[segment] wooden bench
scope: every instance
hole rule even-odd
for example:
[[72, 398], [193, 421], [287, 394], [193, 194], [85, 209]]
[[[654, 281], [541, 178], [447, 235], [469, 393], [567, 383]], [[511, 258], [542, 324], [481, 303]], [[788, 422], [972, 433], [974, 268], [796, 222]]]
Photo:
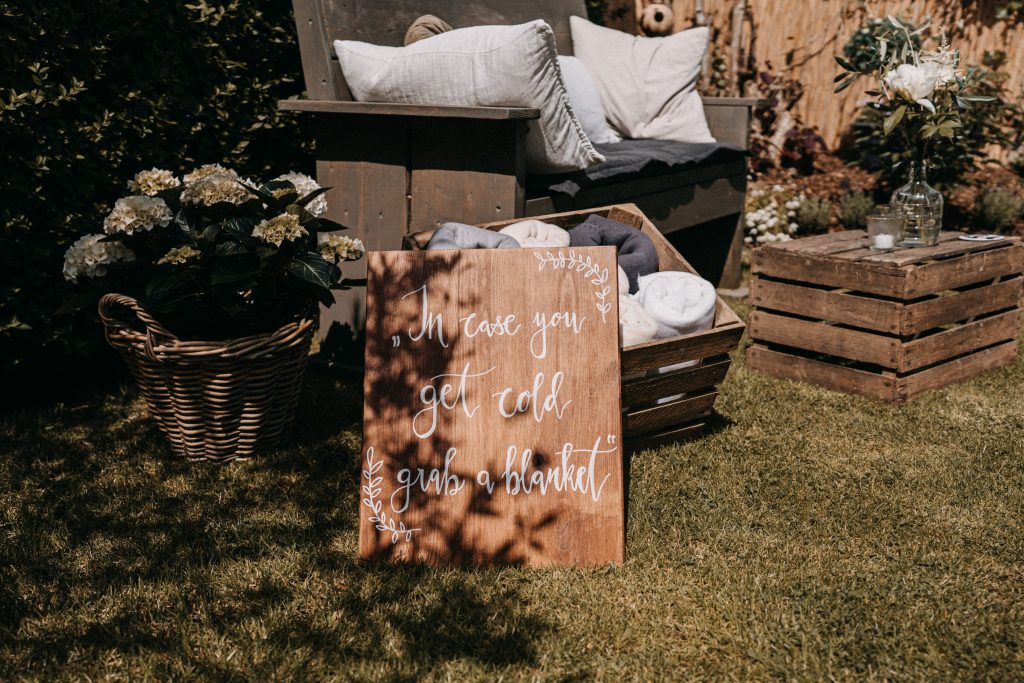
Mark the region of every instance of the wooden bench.
[[[328, 217], [345, 225], [372, 250], [401, 249], [403, 236], [451, 219], [474, 224], [623, 203], [635, 203], [704, 276], [726, 288], [739, 287], [742, 229], [740, 223], [746, 188], [746, 164], [742, 159], [584, 189], [574, 197], [528, 195], [524, 149], [528, 121], [539, 116], [538, 110], [525, 108], [428, 106], [353, 101], [333, 49], [333, 40], [347, 39], [400, 47], [409, 24], [422, 14], [434, 14], [458, 27], [492, 24], [517, 24], [543, 17], [553, 28], [560, 53], [572, 54], [569, 16], [586, 16], [584, 0], [394, 0], [293, 0], [308, 99], [281, 100], [279, 108], [311, 116], [316, 138], [317, 181], [328, 188]], [[758, 101], [747, 98], [704, 98], [710, 131], [721, 142], [747, 147], [751, 107]], [[338, 304], [326, 312], [321, 326], [324, 334], [336, 320], [361, 327], [364, 309], [362, 289], [338, 294]], [[364, 278], [361, 264], [345, 268], [349, 278]]]

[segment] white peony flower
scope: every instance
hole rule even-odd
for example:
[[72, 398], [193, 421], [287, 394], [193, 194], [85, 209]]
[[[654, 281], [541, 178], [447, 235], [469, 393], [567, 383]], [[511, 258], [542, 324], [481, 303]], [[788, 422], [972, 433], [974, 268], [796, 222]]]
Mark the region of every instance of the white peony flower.
[[171, 189], [180, 186], [181, 182], [169, 171], [161, 169], [153, 168], [152, 169], [140, 172], [131, 180], [127, 183], [129, 191], [138, 194], [149, 196], [154, 196], [159, 192], [166, 189]]
[[360, 239], [334, 234], [320, 234], [318, 237], [320, 253], [324, 259], [333, 262], [340, 260], [357, 260], [365, 254], [365, 248]]
[[157, 226], [164, 227], [168, 225], [173, 217], [170, 209], [162, 199], [141, 195], [127, 197], [117, 200], [113, 209], [103, 222], [104, 231], [111, 235], [120, 233], [129, 234], [139, 231], [145, 231]]
[[185, 245], [173, 248], [166, 253], [158, 262], [160, 264], [171, 264], [180, 265], [202, 254], [200, 251], [188, 245]]
[[[273, 179], [276, 181], [287, 181], [292, 183], [298, 193], [300, 198], [322, 187], [312, 178], [304, 174], [294, 172], [290, 172]], [[325, 195], [321, 195], [304, 207], [312, 214], [318, 217], [324, 214], [327, 208], [327, 203]]]
[[134, 253], [119, 242], [115, 241], [103, 242], [104, 234], [93, 234], [81, 237], [68, 249], [65, 255], [63, 267], [64, 278], [77, 284], [79, 276], [101, 277], [107, 274], [107, 269], [103, 266], [120, 261], [129, 261], [134, 260]]
[[883, 81], [888, 88], [904, 99], [916, 103], [930, 111], [935, 112], [934, 104], [929, 99], [938, 84], [939, 76], [939, 67], [934, 63], [924, 63], [918, 66], [911, 64], [902, 64], [887, 73], [883, 77]]
[[289, 213], [285, 213], [271, 219], [262, 221], [253, 229], [252, 236], [279, 247], [285, 241], [293, 241], [309, 233], [301, 225], [297, 216]]
[[959, 75], [958, 67], [959, 65], [959, 54], [957, 51], [949, 50], [946, 46], [937, 51], [923, 54], [921, 58], [922, 65], [928, 65], [936, 74], [937, 79], [936, 87], [943, 88], [955, 84], [956, 79]]

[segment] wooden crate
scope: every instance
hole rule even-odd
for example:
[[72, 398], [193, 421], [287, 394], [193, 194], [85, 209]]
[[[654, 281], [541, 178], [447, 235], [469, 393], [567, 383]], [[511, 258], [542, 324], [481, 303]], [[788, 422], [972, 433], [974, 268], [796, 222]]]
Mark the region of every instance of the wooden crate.
[[[653, 341], [625, 348], [621, 352], [623, 430], [629, 449], [633, 451], [691, 438], [699, 434], [712, 410], [718, 394], [717, 387], [724, 379], [731, 363], [729, 355], [739, 344], [745, 325], [719, 296], [714, 327], [704, 332]], [[622, 204], [587, 210], [532, 217], [570, 230], [592, 213], [619, 221], [642, 231], [652, 239], [658, 252], [660, 270], [696, 272], [634, 204]], [[409, 235], [406, 241], [407, 248], [424, 249], [434, 231], [425, 231]], [[496, 230], [524, 219], [514, 219], [480, 225], [487, 229]], [[663, 372], [659, 369], [694, 360], [694, 366]], [[681, 394], [682, 398], [659, 404], [659, 400]]]
[[749, 320], [752, 344], [747, 353], [748, 366], [772, 375], [900, 404], [927, 392], [1015, 361], [1022, 318], [1021, 301], [1024, 290], [1024, 246], [1017, 237], [995, 242], [969, 242], [957, 239], [961, 233], [944, 231], [935, 247], [877, 252], [868, 249], [864, 231], [849, 231], [760, 247], [754, 251], [751, 303], [756, 307]]

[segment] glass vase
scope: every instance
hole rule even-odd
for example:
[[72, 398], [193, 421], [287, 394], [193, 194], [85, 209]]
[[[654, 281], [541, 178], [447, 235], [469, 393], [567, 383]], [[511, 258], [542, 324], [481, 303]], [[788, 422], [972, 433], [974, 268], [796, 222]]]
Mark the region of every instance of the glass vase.
[[895, 191], [891, 199], [892, 208], [901, 210], [904, 220], [902, 226], [899, 245], [905, 247], [922, 247], [937, 244], [942, 225], [942, 218], [944, 201], [941, 193], [927, 183], [927, 164], [923, 162], [915, 162], [911, 169], [909, 182]]

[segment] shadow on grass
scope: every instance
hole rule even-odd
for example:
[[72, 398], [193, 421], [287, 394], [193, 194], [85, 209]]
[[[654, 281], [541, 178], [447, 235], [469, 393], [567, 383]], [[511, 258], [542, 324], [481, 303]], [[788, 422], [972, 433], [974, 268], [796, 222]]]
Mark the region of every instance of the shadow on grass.
[[[310, 372], [301, 398], [294, 445], [249, 462], [220, 466], [188, 463], [173, 457], [153, 423], [138, 416], [139, 404], [130, 394], [101, 405], [0, 421], [0, 438], [13, 441], [9, 454], [0, 464], [0, 679], [32, 669], [54, 671], [73, 660], [79, 674], [94, 671], [112, 650], [127, 656], [159, 655], [169, 676], [187, 670], [221, 678], [243, 664], [224, 665], [227, 648], [239, 649], [249, 658], [257, 645], [297, 653], [287, 658], [301, 675], [303, 658], [340, 668], [354, 661], [380, 662], [385, 655], [428, 667], [452, 659], [470, 659], [492, 666], [537, 662], [537, 642], [549, 629], [543, 621], [528, 615], [516, 590], [492, 591], [479, 575], [426, 568], [360, 563], [353, 557], [358, 527], [360, 388], [340, 384], [332, 377]], [[268, 658], [249, 664], [269, 675], [280, 673], [281, 662]]]

